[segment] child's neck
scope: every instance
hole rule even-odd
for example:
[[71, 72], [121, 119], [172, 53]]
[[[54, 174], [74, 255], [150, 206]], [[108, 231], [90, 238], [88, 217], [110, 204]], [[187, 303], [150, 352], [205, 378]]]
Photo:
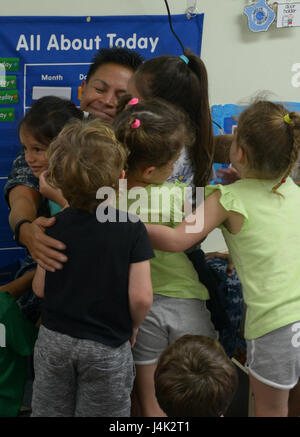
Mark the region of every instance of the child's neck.
[[145, 187], [149, 184], [132, 176], [128, 175], [126, 176], [127, 182], [127, 189], [130, 189], [134, 187]]
[[261, 177], [255, 170], [247, 168], [246, 166], [241, 166], [241, 165], [235, 167], [238, 172], [239, 172], [241, 179], [260, 179]]
[[152, 184], [156, 184], [157, 185], [156, 183], [150, 180], [144, 180], [141, 176], [141, 178], [135, 175], [126, 174], [127, 184], [127, 189], [130, 189], [134, 187], [145, 187]]

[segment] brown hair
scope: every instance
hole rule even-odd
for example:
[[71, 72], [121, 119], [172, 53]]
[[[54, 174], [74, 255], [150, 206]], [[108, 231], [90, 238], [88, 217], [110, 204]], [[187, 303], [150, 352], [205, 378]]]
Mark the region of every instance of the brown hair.
[[[114, 126], [117, 139], [128, 148], [129, 155], [127, 161], [128, 173], [140, 168], [149, 166], [162, 167], [171, 161], [180, 151], [185, 143], [190, 144], [193, 140], [193, 132], [189, 127], [189, 122], [187, 117], [179, 110], [174, 106], [160, 99], [150, 99], [134, 105], [128, 105], [127, 109], [119, 113], [114, 122]], [[133, 128], [132, 125], [137, 118], [141, 124], [138, 128]]]
[[214, 149], [212, 121], [209, 103], [208, 90], [208, 80], [206, 68], [202, 60], [188, 49], [183, 53], [189, 60], [187, 65], [179, 56], [161, 56], [145, 61], [138, 69], [134, 75], [136, 88], [141, 96], [145, 99], [156, 97], [162, 98], [178, 107], [186, 113], [189, 117], [191, 125], [195, 132], [195, 138], [189, 152], [194, 172], [194, 182], [195, 186], [203, 186], [207, 184], [209, 180], [211, 171], [214, 153]]
[[125, 163], [126, 157], [126, 152], [116, 139], [112, 127], [108, 124], [98, 119], [80, 121], [77, 120], [67, 125], [52, 143], [47, 151], [47, 155], [49, 159], [49, 167], [47, 175], [48, 182], [53, 186], [62, 190], [63, 195], [71, 207], [81, 210], [86, 210], [92, 213], [101, 201], [96, 199], [96, 194], [99, 188], [106, 186], [111, 187], [117, 190], [119, 177]]
[[[281, 185], [284, 180], [290, 173], [297, 160], [300, 147], [300, 114], [293, 112], [289, 113], [285, 107], [281, 104], [274, 103], [269, 101], [259, 100], [251, 105], [243, 111], [238, 120], [237, 135], [237, 140], [238, 146], [242, 147], [246, 154], [248, 162], [249, 169], [253, 169], [259, 175], [265, 179], [279, 179], [278, 183], [273, 187], [272, 191], [281, 195], [277, 190]], [[289, 118], [285, 117], [288, 113]]]
[[72, 119], [83, 119], [83, 111], [77, 108], [74, 103], [69, 100], [60, 98], [55, 96], [45, 96], [35, 101], [32, 106], [21, 121], [18, 129], [23, 129], [28, 132], [38, 141], [46, 146], [49, 146], [50, 142], [55, 138], [66, 124], [68, 122]]
[[159, 359], [155, 373], [155, 391], [158, 402], [162, 410], [170, 417], [214, 417], [225, 414], [232, 401], [238, 385], [237, 371], [221, 345], [217, 340], [198, 335], [185, 335], [166, 348]]

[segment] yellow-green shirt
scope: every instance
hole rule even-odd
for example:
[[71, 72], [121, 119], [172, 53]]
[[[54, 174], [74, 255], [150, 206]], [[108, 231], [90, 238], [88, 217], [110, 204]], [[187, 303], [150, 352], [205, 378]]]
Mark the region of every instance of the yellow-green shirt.
[[226, 210], [237, 212], [244, 216], [244, 223], [240, 232], [235, 235], [231, 234], [223, 225], [220, 226], [242, 285], [244, 299], [247, 306], [245, 326], [245, 338], [250, 339], [256, 338], [281, 327], [300, 320], [300, 190], [290, 177], [277, 190], [283, 194], [284, 198], [271, 192], [276, 180], [243, 179], [226, 186], [219, 185], [206, 187], [206, 196], [217, 190], [221, 192], [220, 203]]
[[[183, 298], [194, 298], [206, 301], [209, 297], [207, 289], [199, 280], [198, 275], [192, 263], [184, 252], [173, 253], [155, 250], [155, 258], [150, 260], [152, 285], [154, 293], [170, 297]], [[183, 210], [185, 190], [186, 184], [177, 182], [173, 184], [166, 183], [159, 185], [152, 184], [142, 188], [136, 187], [127, 192], [128, 212], [138, 215], [144, 223], [159, 224], [174, 227], [180, 223], [183, 219]], [[123, 209], [124, 202], [120, 199], [118, 208]]]

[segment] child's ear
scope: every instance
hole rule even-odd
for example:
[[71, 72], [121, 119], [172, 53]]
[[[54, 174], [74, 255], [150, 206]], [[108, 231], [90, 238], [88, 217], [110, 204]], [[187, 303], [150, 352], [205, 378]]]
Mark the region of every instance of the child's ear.
[[244, 149], [240, 146], [238, 146], [237, 150], [236, 159], [239, 164], [241, 164], [245, 165], [247, 162], [247, 157]]
[[155, 172], [156, 167], [154, 166], [150, 166], [152, 167], [148, 167], [144, 169], [142, 175], [145, 180], [150, 180], [152, 176], [153, 172], [154, 170]]

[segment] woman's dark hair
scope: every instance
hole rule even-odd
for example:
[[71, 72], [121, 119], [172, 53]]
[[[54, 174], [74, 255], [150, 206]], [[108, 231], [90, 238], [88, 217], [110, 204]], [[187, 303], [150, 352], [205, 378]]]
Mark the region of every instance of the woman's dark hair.
[[44, 145], [48, 146], [52, 140], [56, 137], [66, 124], [71, 118], [82, 119], [83, 117], [83, 111], [77, 108], [74, 103], [68, 100], [53, 96], [45, 96], [35, 101], [32, 106], [21, 121], [19, 126], [19, 130], [23, 128], [30, 132], [35, 139]]
[[134, 72], [142, 63], [144, 59], [142, 55], [136, 51], [125, 48], [119, 47], [115, 47], [111, 48], [105, 48], [101, 49], [98, 53], [96, 53], [92, 61], [92, 63], [87, 74], [86, 82], [88, 82], [93, 75], [102, 65], [110, 63], [116, 64], [130, 69]]

